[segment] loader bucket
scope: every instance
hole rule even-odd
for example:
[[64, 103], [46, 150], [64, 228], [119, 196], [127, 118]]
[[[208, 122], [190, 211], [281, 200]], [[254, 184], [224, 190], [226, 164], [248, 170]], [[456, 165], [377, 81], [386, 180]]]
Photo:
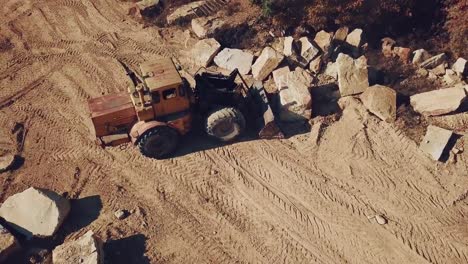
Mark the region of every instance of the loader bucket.
[[261, 139], [283, 139], [284, 135], [278, 126], [275, 121], [275, 117], [268, 99], [267, 94], [261, 82], [255, 82], [249, 91], [252, 101], [252, 108], [257, 114], [256, 123], [259, 130], [258, 134]]

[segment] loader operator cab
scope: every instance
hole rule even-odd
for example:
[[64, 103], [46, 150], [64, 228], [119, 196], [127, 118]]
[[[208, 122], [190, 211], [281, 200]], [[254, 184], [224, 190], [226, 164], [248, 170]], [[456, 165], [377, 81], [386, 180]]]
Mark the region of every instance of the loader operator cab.
[[164, 58], [154, 62], [150, 62], [140, 65], [141, 79], [142, 83], [130, 87], [129, 91], [136, 110], [139, 121], [147, 121], [161, 119], [165, 121], [172, 115], [177, 114], [189, 113], [190, 109], [190, 99], [187, 92], [186, 84], [181, 77], [172, 60], [168, 58]]

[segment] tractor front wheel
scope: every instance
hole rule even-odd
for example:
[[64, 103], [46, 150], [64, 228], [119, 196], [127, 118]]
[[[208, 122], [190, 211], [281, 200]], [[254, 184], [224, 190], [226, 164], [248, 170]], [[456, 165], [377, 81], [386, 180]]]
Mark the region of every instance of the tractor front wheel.
[[165, 126], [158, 126], [148, 131], [138, 138], [137, 145], [140, 151], [144, 156], [152, 158], [159, 159], [166, 158], [176, 150], [178, 143], [179, 139], [179, 135], [177, 131], [171, 127]]
[[226, 107], [213, 111], [208, 117], [206, 123], [206, 133], [211, 136], [223, 142], [227, 142], [231, 141], [235, 139], [242, 134], [245, 129], [246, 124], [245, 119], [243, 115], [238, 109], [230, 107]]

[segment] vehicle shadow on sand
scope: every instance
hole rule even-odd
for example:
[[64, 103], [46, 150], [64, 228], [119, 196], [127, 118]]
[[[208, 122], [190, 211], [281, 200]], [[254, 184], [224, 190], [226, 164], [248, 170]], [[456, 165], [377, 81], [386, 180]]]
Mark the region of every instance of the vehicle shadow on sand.
[[150, 264], [149, 259], [144, 255], [146, 250], [146, 237], [142, 234], [138, 234], [120, 239], [107, 241], [104, 245], [105, 263], [120, 264], [138, 263], [139, 264]]
[[[222, 142], [210, 137], [203, 132], [202, 129], [194, 129], [193, 131], [181, 138], [178, 150], [173, 154], [173, 158], [177, 157], [181, 157], [190, 154], [202, 151], [218, 148], [229, 145], [233, 144], [249, 142], [253, 142], [263, 140], [258, 137], [255, 131], [248, 130], [238, 139], [233, 142], [226, 143]], [[285, 123], [279, 124], [279, 126], [283, 132], [286, 139], [298, 135], [308, 133], [310, 132], [310, 126], [308, 122], [296, 122], [294, 123]], [[274, 141], [280, 139], [267, 139]]]

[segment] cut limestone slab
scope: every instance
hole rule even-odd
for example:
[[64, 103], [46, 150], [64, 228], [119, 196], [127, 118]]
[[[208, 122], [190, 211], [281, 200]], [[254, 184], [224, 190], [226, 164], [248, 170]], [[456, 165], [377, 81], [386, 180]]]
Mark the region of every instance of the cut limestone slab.
[[457, 74], [462, 75], [466, 74], [468, 70], [467, 64], [467, 60], [463, 58], [458, 58], [456, 62], [453, 64], [452, 69], [452, 70], [456, 72]]
[[290, 72], [290, 70], [288, 66], [287, 66], [276, 69], [272, 72], [274, 82], [278, 90], [280, 90], [284, 87], [288, 87], [287, 86], [286, 82], [287, 76]]
[[419, 49], [413, 52], [413, 56], [412, 63], [416, 65], [419, 65], [430, 58], [431, 57], [429, 53], [424, 49]]
[[9, 256], [20, 248], [20, 246], [18, 243], [17, 239], [6, 229], [1, 225], [0, 226], [0, 263], [3, 263]]
[[312, 85], [313, 81], [313, 77], [308, 72], [298, 66], [295, 70], [287, 74], [286, 86], [281, 88], [279, 92], [280, 102], [280, 118], [282, 121], [289, 122], [309, 120], [312, 114], [312, 98], [309, 89]]
[[265, 47], [259, 57], [255, 62], [252, 67], [252, 71], [253, 77], [257, 80], [262, 81], [267, 78], [270, 73], [277, 68], [284, 58], [285, 56], [270, 47]]
[[355, 48], [359, 49], [363, 43], [363, 30], [358, 28], [356, 29], [355, 29], [350, 33], [348, 34], [346, 38], [346, 42], [351, 46]]
[[301, 44], [301, 57], [308, 63], [316, 57], [320, 52], [320, 50], [316, 47], [312, 41], [310, 41], [308, 37], [303, 37], [299, 39], [299, 40]]
[[220, 51], [221, 47], [220, 43], [213, 38], [209, 38], [211, 39], [204, 39], [197, 42], [194, 46], [191, 51], [192, 57], [197, 65], [199, 66], [206, 67], [213, 61], [213, 59], [219, 51]]
[[254, 57], [252, 53], [244, 51], [239, 49], [224, 48], [214, 59], [215, 64], [220, 67], [231, 71], [237, 68], [241, 74], [248, 74], [251, 70], [253, 59]]
[[432, 69], [446, 62], [447, 57], [445, 53], [441, 53], [441, 54], [435, 56], [428, 59], [421, 63], [420, 67], [427, 69]]
[[342, 97], [361, 93], [365, 91], [369, 86], [368, 76], [367, 59], [363, 56], [355, 60], [346, 54], [340, 53], [336, 61], [337, 67], [339, 89]]
[[2, 156], [0, 156], [0, 173], [4, 172], [10, 169], [13, 165], [15, 161], [15, 155], [9, 154], [8, 155]]
[[391, 122], [396, 120], [396, 92], [392, 89], [388, 87], [380, 85], [374, 85], [365, 90], [363, 94], [360, 97], [364, 105], [370, 112], [374, 114], [381, 119], [387, 122]]
[[218, 29], [225, 25], [225, 21], [222, 18], [218, 17], [199, 17], [201, 18], [196, 18], [191, 21], [192, 28], [193, 32], [197, 35], [197, 37], [202, 39], [207, 37], [211, 37]]
[[426, 116], [434, 116], [446, 114], [457, 110], [466, 97], [466, 94], [463, 88], [459, 87], [455, 87], [451, 88], [443, 89], [417, 94], [410, 97], [410, 102], [414, 110]]
[[22, 192], [14, 195], [8, 198], [0, 207], [0, 217], [2, 217], [18, 232], [28, 237], [36, 236], [41, 237], [48, 237], [53, 235], [61, 225], [67, 216], [70, 210], [70, 205], [69, 201], [56, 193], [49, 190], [47, 190], [32, 187]]
[[441, 157], [445, 148], [453, 134], [452, 131], [447, 130], [442, 128], [430, 125], [428, 128], [425, 136], [422, 142], [421, 141], [420, 149], [431, 156], [435, 160], [439, 160]]
[[182, 6], [177, 9], [171, 14], [167, 17], [167, 23], [169, 24], [173, 24], [177, 22], [186, 20], [194, 16], [195, 14], [195, 10], [199, 8], [203, 5], [204, 5], [206, 1], [197, 1]]
[[92, 231], [89, 231], [76, 240], [67, 242], [55, 248], [52, 253], [53, 264], [69, 264], [74, 263], [97, 264], [104, 264], [104, 253], [103, 249], [102, 242]]

